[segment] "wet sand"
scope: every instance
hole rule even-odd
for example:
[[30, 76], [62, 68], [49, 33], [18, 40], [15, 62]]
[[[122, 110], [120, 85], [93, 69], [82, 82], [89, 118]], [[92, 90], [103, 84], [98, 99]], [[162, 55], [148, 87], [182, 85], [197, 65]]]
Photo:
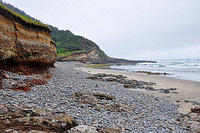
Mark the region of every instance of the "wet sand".
[[176, 88], [175, 92], [178, 92], [176, 93], [166, 93], [168, 94], [157, 92], [159, 91], [149, 91], [137, 89], [138, 91], [142, 91], [147, 94], [152, 95], [156, 97], [159, 97], [167, 99], [171, 101], [179, 106], [178, 111], [181, 113], [185, 114], [189, 112], [191, 108], [196, 106], [200, 106], [200, 82], [178, 79], [170, 77], [157, 75], [148, 75], [144, 73], [128, 72], [120, 71], [118, 70], [102, 69], [88, 68], [81, 67], [76, 69], [80, 70], [93, 74], [102, 73], [118, 75], [122, 75], [127, 77], [128, 79], [132, 79], [141, 81], [152, 82], [156, 83], [156, 86], [153, 87], [156, 89], [161, 89]]

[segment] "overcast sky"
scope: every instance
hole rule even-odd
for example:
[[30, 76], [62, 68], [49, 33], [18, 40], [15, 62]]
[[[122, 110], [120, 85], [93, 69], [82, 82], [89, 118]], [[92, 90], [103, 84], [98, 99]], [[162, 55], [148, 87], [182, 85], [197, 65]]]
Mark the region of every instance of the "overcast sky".
[[95, 42], [110, 56], [131, 59], [146, 59], [177, 58], [200, 58], [200, 0], [2, 0], [5, 2], [10, 3], [23, 10], [28, 14], [44, 22], [65, 30], [68, 29], [74, 33], [85, 37]]

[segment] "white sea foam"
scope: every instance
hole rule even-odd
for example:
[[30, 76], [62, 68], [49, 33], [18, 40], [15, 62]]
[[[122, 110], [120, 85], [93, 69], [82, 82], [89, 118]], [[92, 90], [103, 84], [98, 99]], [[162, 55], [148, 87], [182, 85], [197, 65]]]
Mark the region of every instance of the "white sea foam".
[[130, 71], [144, 71], [155, 72], [163, 72], [161, 73], [165, 72], [171, 74], [168, 76], [170, 76], [183, 79], [198, 81], [200, 81], [200, 59], [166, 59], [164, 60], [157, 60], [157, 63], [140, 63], [136, 65], [132, 65], [116, 66], [111, 66], [111, 68], [120, 69]]

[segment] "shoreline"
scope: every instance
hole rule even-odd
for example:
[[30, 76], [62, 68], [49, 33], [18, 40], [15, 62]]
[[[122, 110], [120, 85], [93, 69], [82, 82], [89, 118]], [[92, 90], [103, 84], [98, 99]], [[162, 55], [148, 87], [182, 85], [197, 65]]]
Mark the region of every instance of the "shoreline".
[[[114, 76], [124, 82], [110, 82], [106, 80], [93, 79], [94, 75], [78, 70], [74, 70], [79, 68], [82, 64], [74, 62], [63, 62], [61, 63], [56, 63], [54, 68], [50, 68], [49, 73], [53, 76], [48, 79], [47, 84], [41, 85], [35, 85], [27, 92], [22, 91], [17, 91], [10, 89], [1, 89], [0, 92], [1, 93], [0, 98], [1, 103], [0, 108], [3, 112], [3, 116], [12, 116], [5, 120], [6, 121], [1, 121], [0, 125], [8, 124], [8, 120], [10, 121], [9, 125], [6, 125], [5, 130], [10, 129], [17, 131], [25, 127], [23, 124], [27, 122], [30, 127], [30, 131], [39, 126], [44, 127], [49, 130], [52, 130], [52, 124], [57, 129], [57, 124], [63, 123], [61, 128], [59, 128], [60, 132], [71, 130], [77, 125], [88, 127], [92, 127], [96, 131], [103, 131], [108, 129], [112, 132], [116, 131], [125, 133], [136, 132], [181, 132], [186, 133], [192, 130], [197, 130], [188, 127], [187, 123], [188, 119], [177, 111], [177, 106], [170, 101], [162, 98], [152, 96], [139, 91], [132, 90], [124, 86], [124, 83], [128, 83], [126, 78], [122, 76]], [[23, 75], [6, 71], [5, 72], [6, 76], [2, 79], [2, 84], [4, 87], [8, 87], [14, 83], [22, 82], [27, 79], [34, 79], [32, 78], [40, 79], [41, 74], [27, 75]], [[135, 84], [130, 80], [132, 86], [141, 87], [147, 87], [144, 85], [153, 85], [148, 83], [135, 81]], [[17, 114], [17, 118], [23, 119], [21, 125], [14, 127], [8, 127], [12, 124], [15, 124], [16, 119], [13, 115]], [[69, 121], [74, 121], [74, 123], [68, 123], [68, 121], [61, 121], [56, 123], [57, 119], [64, 120], [60, 117], [61, 114], [65, 119], [70, 117]], [[14, 108], [19, 107], [19, 110], [15, 110], [13, 114], [6, 110], [11, 107]], [[189, 117], [193, 122], [188, 125], [194, 125], [199, 123], [195, 119]], [[36, 121], [36, 126], [31, 124]], [[98, 72], [101, 69], [93, 69]], [[44, 121], [49, 124], [43, 125]], [[40, 116], [40, 112], [45, 115]], [[44, 112], [39, 109], [45, 109]], [[39, 113], [34, 109], [38, 109]], [[39, 119], [34, 119], [35, 117], [38, 118], [39, 115]], [[45, 130], [44, 128], [38, 130]], [[3, 120], [6, 117], [2, 117]], [[182, 123], [186, 121], [186, 124]]]
[[153, 86], [155, 90], [156, 89], [165, 89], [176, 88], [175, 93], [161, 93], [157, 91], [148, 91], [141, 89], [135, 89], [133, 90], [141, 91], [146, 94], [151, 95], [157, 97], [163, 98], [171, 101], [175, 104], [178, 105], [178, 111], [183, 114], [185, 114], [189, 112], [191, 108], [195, 107], [200, 105], [200, 82], [196, 81], [187, 80], [174, 78], [175, 77], [170, 77], [159, 75], [148, 75], [144, 73], [130, 72], [117, 70], [109, 69], [91, 68], [79, 67], [80, 68], [76, 68], [76, 70], [80, 70], [91, 74], [103, 73], [107, 74], [120, 75], [126, 76], [127, 78], [131, 80], [132, 79], [140, 81], [152, 82], [156, 83], [156, 86]]

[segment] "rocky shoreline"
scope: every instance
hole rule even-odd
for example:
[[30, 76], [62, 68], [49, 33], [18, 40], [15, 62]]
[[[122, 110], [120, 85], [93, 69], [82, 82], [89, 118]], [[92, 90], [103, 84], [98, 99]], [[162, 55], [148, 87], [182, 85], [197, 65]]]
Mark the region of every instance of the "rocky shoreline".
[[[189, 128], [180, 121], [176, 121], [183, 116], [177, 112], [177, 106], [166, 100], [151, 96], [145, 94], [136, 90], [134, 91], [127, 88], [122, 83], [113, 81], [114, 82], [109, 82], [101, 80], [92, 80], [90, 77], [94, 75], [72, 69], [80, 66], [81, 64], [73, 62], [59, 62], [55, 64], [55, 68], [50, 68], [49, 71], [53, 78], [48, 79], [46, 84], [36, 84], [32, 85], [30, 91], [25, 92], [23, 91], [15, 91], [11, 89], [0, 89], [0, 99], [2, 106], [7, 106], [16, 107], [24, 109], [33, 109], [49, 110], [51, 112], [57, 112], [68, 116], [74, 120], [79, 125], [87, 125], [89, 129], [98, 132], [104, 132], [109, 131], [110, 133], [114, 131], [127, 133], [134, 132], [175, 132], [180, 133], [189, 132]], [[6, 72], [8, 78], [2, 78], [2, 86], [6, 87], [13, 84], [17, 78], [19, 83], [28, 77], [26, 76], [10, 72]], [[82, 127], [78, 129], [74, 127], [71, 131], [65, 128], [65, 131], [75, 133], [76, 130], [83, 129], [87, 127]], [[37, 78], [42, 76], [40, 74], [29, 76], [29, 78]], [[139, 83], [142, 84], [146, 87], [146, 83]], [[4, 131], [11, 129], [9, 128], [5, 128]], [[153, 85], [153, 83], [147, 85]], [[39, 131], [45, 131], [44, 129]], [[56, 132], [52, 130], [51, 132]], [[29, 131], [34, 129], [30, 129]]]

